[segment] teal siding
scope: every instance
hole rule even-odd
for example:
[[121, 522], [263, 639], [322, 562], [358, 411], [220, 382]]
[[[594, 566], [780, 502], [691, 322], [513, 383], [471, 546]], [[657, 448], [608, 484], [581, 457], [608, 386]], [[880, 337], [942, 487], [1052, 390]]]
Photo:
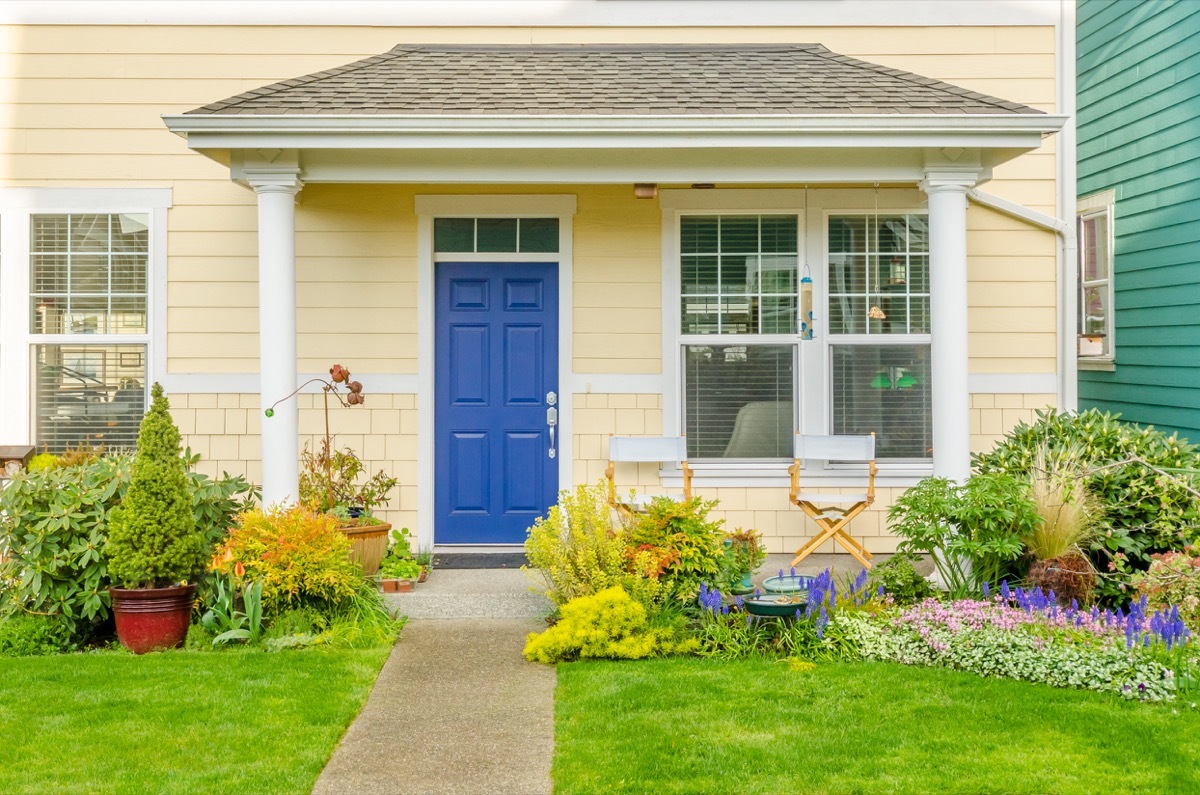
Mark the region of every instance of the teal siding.
[[1114, 244], [1114, 305], [1116, 371], [1112, 372], [1080, 371], [1079, 406], [1120, 412], [1128, 420], [1157, 426], [1200, 442], [1200, 2], [1173, 0], [1077, 0], [1078, 192], [1081, 197], [1109, 190], [1115, 191]]

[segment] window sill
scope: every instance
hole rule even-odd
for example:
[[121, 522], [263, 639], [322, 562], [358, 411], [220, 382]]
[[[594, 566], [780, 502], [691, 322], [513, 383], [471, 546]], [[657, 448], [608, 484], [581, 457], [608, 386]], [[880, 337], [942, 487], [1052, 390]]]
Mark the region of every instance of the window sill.
[[[790, 464], [763, 464], [739, 467], [692, 465], [693, 473], [692, 483], [695, 488], [790, 488], [790, 477], [787, 469]], [[926, 466], [912, 465], [880, 466], [875, 479], [878, 488], [907, 488], [932, 475], [932, 463]], [[866, 480], [864, 471], [828, 469], [805, 470], [801, 471], [801, 483], [818, 483], [824, 487], [862, 487]], [[677, 490], [682, 489], [682, 473], [676, 469], [663, 469], [658, 473], [665, 487]]]
[[1083, 371], [1102, 371], [1111, 372], [1115, 371], [1115, 360], [1111, 357], [1095, 357], [1079, 358], [1077, 361], [1077, 369]]

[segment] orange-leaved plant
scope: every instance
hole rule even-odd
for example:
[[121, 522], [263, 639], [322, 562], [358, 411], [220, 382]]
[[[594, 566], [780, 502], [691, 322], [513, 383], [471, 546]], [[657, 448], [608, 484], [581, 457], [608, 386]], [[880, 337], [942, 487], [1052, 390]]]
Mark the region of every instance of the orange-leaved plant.
[[210, 570], [227, 573], [242, 571], [248, 577], [263, 581], [263, 600], [273, 609], [317, 603], [338, 604], [352, 597], [360, 588], [363, 576], [360, 567], [350, 559], [350, 541], [338, 528], [337, 519], [303, 506], [285, 509], [253, 510], [241, 514], [223, 545], [216, 550], [210, 565]]

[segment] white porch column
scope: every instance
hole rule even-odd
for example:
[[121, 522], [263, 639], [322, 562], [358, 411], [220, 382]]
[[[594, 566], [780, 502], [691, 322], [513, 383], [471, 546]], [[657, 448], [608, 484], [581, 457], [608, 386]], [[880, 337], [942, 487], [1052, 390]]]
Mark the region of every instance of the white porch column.
[[[246, 173], [247, 181], [257, 194], [258, 206], [259, 309], [260, 313], [260, 401], [264, 410], [291, 393], [297, 385], [295, 229], [295, 196], [303, 185], [295, 168]], [[298, 432], [298, 407], [296, 397], [279, 403], [271, 417], [262, 416], [262, 503], [267, 506], [294, 503], [298, 497], [299, 451]]]
[[962, 482], [970, 476], [970, 399], [968, 383], [968, 306], [966, 240], [967, 189], [975, 184], [977, 175], [954, 172], [943, 173], [928, 170], [920, 188], [927, 194], [930, 244], [932, 406], [934, 475]]

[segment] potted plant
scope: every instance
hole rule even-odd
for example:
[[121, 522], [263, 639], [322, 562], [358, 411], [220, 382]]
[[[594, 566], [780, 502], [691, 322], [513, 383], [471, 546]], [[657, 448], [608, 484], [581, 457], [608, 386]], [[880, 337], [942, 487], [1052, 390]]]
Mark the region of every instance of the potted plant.
[[205, 555], [205, 539], [195, 520], [180, 443], [180, 434], [169, 413], [169, 404], [157, 382], [152, 388], [152, 403], [140, 426], [131, 482], [123, 501], [110, 512], [106, 552], [109, 574], [115, 584], [110, 591], [118, 638], [125, 647], [138, 654], [182, 645], [187, 632], [197, 585], [187, 582], [202, 568]]
[[755, 529], [745, 530], [738, 528], [727, 534], [725, 539], [726, 555], [724, 563], [724, 577], [726, 584], [733, 593], [749, 593], [753, 591], [752, 574], [766, 561], [766, 551], [761, 539], [761, 534]]
[[1081, 449], [1075, 445], [1055, 451], [1045, 442], [1037, 447], [1031, 478], [1031, 495], [1041, 521], [1022, 540], [1033, 559], [1027, 575], [1028, 585], [1054, 594], [1064, 607], [1074, 601], [1081, 606], [1093, 602], [1097, 577], [1091, 562], [1083, 551], [1097, 534], [1104, 517], [1103, 504], [1085, 485], [1088, 474]]
[[380, 563], [378, 570], [381, 580], [381, 587], [384, 592], [405, 592], [413, 590], [413, 583], [422, 579], [424, 574], [424, 566], [413, 557], [408, 541], [409, 532], [407, 528], [391, 532], [392, 546]]
[[371, 508], [387, 502], [387, 495], [398, 481], [380, 470], [360, 484], [359, 478], [366, 468], [352, 449], [338, 450], [334, 448], [329, 423], [329, 399], [331, 395], [345, 408], [365, 403], [362, 384], [351, 379], [351, 372], [337, 363], [329, 369], [330, 379], [315, 378], [305, 382], [292, 393], [278, 401], [265, 411], [267, 418], [273, 417], [275, 406], [295, 395], [308, 384], [317, 383], [322, 386], [325, 433], [319, 450], [314, 453], [306, 446], [301, 455], [300, 501], [331, 514], [339, 520], [339, 529], [352, 540], [352, 559], [360, 564], [368, 577], [374, 575], [387, 548], [387, 534], [392, 525], [372, 516]]

